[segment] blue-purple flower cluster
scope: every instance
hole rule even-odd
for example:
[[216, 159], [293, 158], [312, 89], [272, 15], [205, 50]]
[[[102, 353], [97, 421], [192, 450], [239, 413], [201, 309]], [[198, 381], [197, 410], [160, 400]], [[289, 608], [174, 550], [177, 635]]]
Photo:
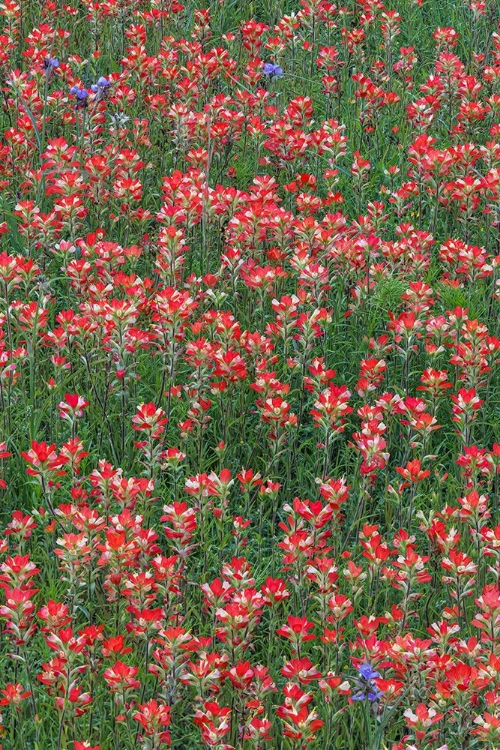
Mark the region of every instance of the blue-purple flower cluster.
[[352, 697], [354, 701], [362, 701], [367, 700], [373, 703], [379, 700], [379, 699], [383, 693], [377, 686], [375, 680], [380, 677], [380, 673], [374, 670], [369, 663], [363, 663], [358, 670], [358, 676], [353, 693]]

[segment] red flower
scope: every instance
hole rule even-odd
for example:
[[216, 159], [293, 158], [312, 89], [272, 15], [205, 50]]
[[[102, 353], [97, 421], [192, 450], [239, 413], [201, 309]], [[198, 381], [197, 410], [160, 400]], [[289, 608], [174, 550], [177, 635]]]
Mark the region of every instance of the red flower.
[[104, 671], [103, 676], [108, 685], [109, 689], [113, 692], [122, 691], [139, 688], [141, 683], [135, 677], [139, 671], [138, 667], [129, 666], [118, 660], [115, 664]]
[[30, 697], [32, 693], [24, 690], [22, 684], [18, 683], [14, 684], [8, 683], [4, 689], [0, 690], [0, 692], [4, 697], [0, 701], [0, 706], [14, 705], [18, 708], [20, 703]]

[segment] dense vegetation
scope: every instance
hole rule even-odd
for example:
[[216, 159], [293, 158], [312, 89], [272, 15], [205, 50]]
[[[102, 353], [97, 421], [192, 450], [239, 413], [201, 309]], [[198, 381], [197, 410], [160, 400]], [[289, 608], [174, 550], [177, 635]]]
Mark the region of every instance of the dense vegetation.
[[495, 0], [348, 0], [344, 7], [325, 0], [184, 0], [3, 1], [0, 5], [0, 664], [1, 747], [5, 750], [145, 750], [205, 748], [247, 750], [464, 750], [500, 748], [500, 383], [500, 7]]

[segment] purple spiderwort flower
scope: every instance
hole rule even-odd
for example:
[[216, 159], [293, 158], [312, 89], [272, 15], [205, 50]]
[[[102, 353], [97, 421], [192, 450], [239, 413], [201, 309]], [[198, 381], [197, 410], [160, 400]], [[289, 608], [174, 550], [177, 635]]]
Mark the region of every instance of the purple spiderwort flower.
[[269, 76], [270, 79], [283, 77], [284, 73], [281, 67], [273, 63], [264, 63], [263, 71], [264, 75]]
[[91, 85], [91, 90], [95, 93], [97, 93], [101, 88], [101, 90], [105, 90], [109, 88], [111, 84], [109, 80], [105, 77], [101, 76], [98, 80], [96, 84]]
[[59, 62], [58, 58], [48, 57], [44, 59], [43, 68], [44, 66], [44, 72], [47, 78], [50, 78], [55, 72], [55, 71], [59, 66]]
[[87, 89], [79, 87], [75, 85], [70, 89], [70, 93], [76, 97], [76, 101], [75, 108], [78, 109], [84, 108], [87, 104], [87, 99], [89, 95]]
[[103, 76], [101, 76], [96, 83], [91, 86], [91, 90], [96, 94], [96, 101], [100, 101], [105, 98], [111, 86], [110, 80]]

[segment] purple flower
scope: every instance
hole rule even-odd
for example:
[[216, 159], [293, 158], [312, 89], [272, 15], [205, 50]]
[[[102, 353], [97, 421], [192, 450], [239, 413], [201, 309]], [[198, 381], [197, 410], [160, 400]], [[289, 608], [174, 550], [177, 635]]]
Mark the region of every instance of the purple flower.
[[97, 83], [92, 85], [91, 89], [96, 95], [95, 101], [98, 102], [105, 99], [111, 86], [110, 81], [106, 77], [102, 76], [98, 79]]
[[45, 58], [43, 63], [44, 71], [45, 75], [48, 79], [52, 77], [52, 75], [57, 75], [56, 70], [59, 66], [59, 60], [56, 58], [49, 57]]
[[94, 93], [96, 93], [100, 90], [104, 91], [109, 88], [111, 84], [110, 83], [108, 79], [102, 76], [98, 79], [97, 83], [92, 85], [91, 88]]
[[75, 105], [76, 109], [80, 109], [86, 106], [89, 93], [86, 88], [81, 88], [75, 85], [70, 89], [70, 93], [74, 95], [77, 101]]
[[375, 687], [368, 692], [358, 692], [352, 695], [352, 699], [355, 701], [362, 701], [367, 700], [371, 702], [376, 702], [382, 695], [384, 693], [377, 688]]
[[281, 67], [273, 63], [265, 63], [263, 69], [263, 73], [271, 78], [271, 79], [275, 77], [280, 78], [284, 75], [283, 70]]
[[379, 700], [383, 693], [377, 686], [374, 680], [381, 676], [378, 671], [375, 671], [369, 663], [363, 663], [358, 670], [359, 675], [356, 681], [355, 688], [352, 697], [353, 701], [362, 701], [367, 700], [373, 703]]
[[368, 663], [363, 663], [359, 668], [359, 672], [360, 676], [367, 680], [371, 680], [380, 677], [380, 673], [373, 670], [372, 666]]

